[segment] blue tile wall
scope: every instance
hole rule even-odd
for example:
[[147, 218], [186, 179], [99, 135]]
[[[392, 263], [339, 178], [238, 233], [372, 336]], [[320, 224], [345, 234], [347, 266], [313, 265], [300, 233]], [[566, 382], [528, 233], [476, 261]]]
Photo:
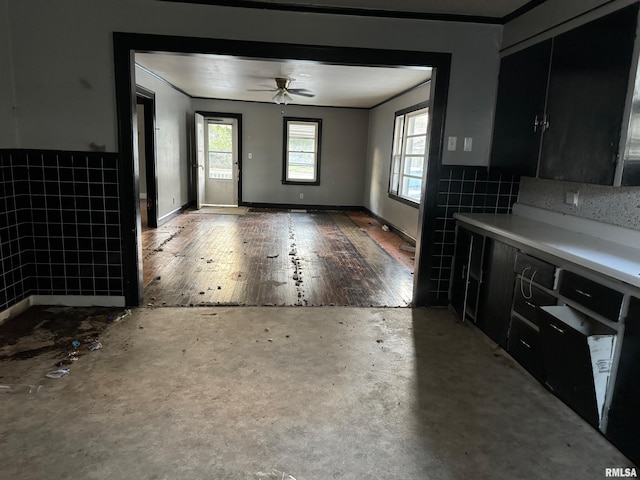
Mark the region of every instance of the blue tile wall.
[[447, 305], [455, 242], [455, 221], [452, 215], [457, 212], [474, 213], [511, 213], [512, 207], [517, 200], [520, 180], [519, 175], [505, 170], [489, 170], [485, 167], [451, 166], [441, 166], [436, 211], [436, 228], [432, 255], [431, 290], [436, 305]]
[[123, 295], [123, 284], [118, 173], [118, 157], [114, 154], [86, 152], [62, 152], [19, 150], [9, 151], [0, 151], [0, 255], [2, 266], [0, 277], [0, 310], [8, 308], [31, 294], [52, 295]]

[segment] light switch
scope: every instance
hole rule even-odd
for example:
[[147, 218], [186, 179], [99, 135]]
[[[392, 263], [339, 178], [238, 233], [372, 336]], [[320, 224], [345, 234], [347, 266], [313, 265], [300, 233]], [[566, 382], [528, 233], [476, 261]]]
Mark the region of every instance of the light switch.
[[253, 154], [252, 153], [248, 153], [248, 159], [252, 159], [253, 158]]
[[463, 147], [465, 152], [469, 152], [472, 151], [472, 137], [465, 137], [464, 140], [464, 147]]
[[579, 203], [579, 191], [568, 191], [570, 192], [566, 192], [565, 203], [569, 205], [577, 207]]
[[457, 147], [457, 137], [455, 136], [449, 136], [448, 139], [447, 150], [450, 151], [455, 151]]

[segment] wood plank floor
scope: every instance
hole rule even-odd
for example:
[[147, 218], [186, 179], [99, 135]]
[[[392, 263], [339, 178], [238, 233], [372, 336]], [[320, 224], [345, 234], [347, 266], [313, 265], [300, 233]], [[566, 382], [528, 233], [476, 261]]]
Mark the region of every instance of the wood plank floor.
[[[265, 305], [308, 306], [331, 305], [405, 307], [411, 304], [413, 283], [412, 266], [413, 254], [398, 249], [397, 245], [404, 242], [392, 233], [384, 232], [372, 217], [337, 212], [312, 211], [308, 213], [268, 210], [250, 211], [243, 215], [234, 215], [188, 212], [160, 227], [143, 231], [144, 283], [144, 302], [155, 306], [202, 305]], [[378, 229], [385, 234], [386, 241], [375, 241]]]

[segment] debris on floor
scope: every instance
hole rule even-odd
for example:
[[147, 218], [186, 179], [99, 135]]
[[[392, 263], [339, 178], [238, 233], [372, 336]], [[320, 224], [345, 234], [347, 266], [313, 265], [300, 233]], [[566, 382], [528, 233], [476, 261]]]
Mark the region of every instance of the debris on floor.
[[388, 226], [386, 225], [382, 225], [381, 229], [386, 232], [389, 232], [390, 230]]
[[65, 376], [71, 371], [67, 368], [62, 368], [57, 370], [49, 372], [45, 376], [48, 378], [57, 379], [61, 378]]
[[43, 386], [41, 385], [15, 384], [11, 384], [7, 385], [0, 385], [0, 394], [8, 394], [12, 395], [21, 394], [34, 394], [38, 393], [42, 390]]
[[399, 246], [399, 249], [404, 251], [411, 252], [415, 252], [416, 250], [415, 246], [412, 246], [407, 244], [403, 244]]
[[[109, 319], [112, 322], [117, 322], [131, 315], [131, 311], [130, 309], [126, 309], [122, 314], [110, 316]], [[156, 298], [152, 298], [153, 301]]]
[[274, 471], [265, 473], [260, 471], [256, 473], [256, 480], [296, 480], [296, 478], [291, 475], [275, 470]]

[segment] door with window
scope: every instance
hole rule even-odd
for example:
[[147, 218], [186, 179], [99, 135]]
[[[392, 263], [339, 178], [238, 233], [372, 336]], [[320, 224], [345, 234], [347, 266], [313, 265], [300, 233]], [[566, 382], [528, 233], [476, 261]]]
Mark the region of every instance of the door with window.
[[205, 158], [204, 205], [238, 206], [238, 166], [237, 149], [238, 137], [238, 121], [234, 118], [206, 118]]

